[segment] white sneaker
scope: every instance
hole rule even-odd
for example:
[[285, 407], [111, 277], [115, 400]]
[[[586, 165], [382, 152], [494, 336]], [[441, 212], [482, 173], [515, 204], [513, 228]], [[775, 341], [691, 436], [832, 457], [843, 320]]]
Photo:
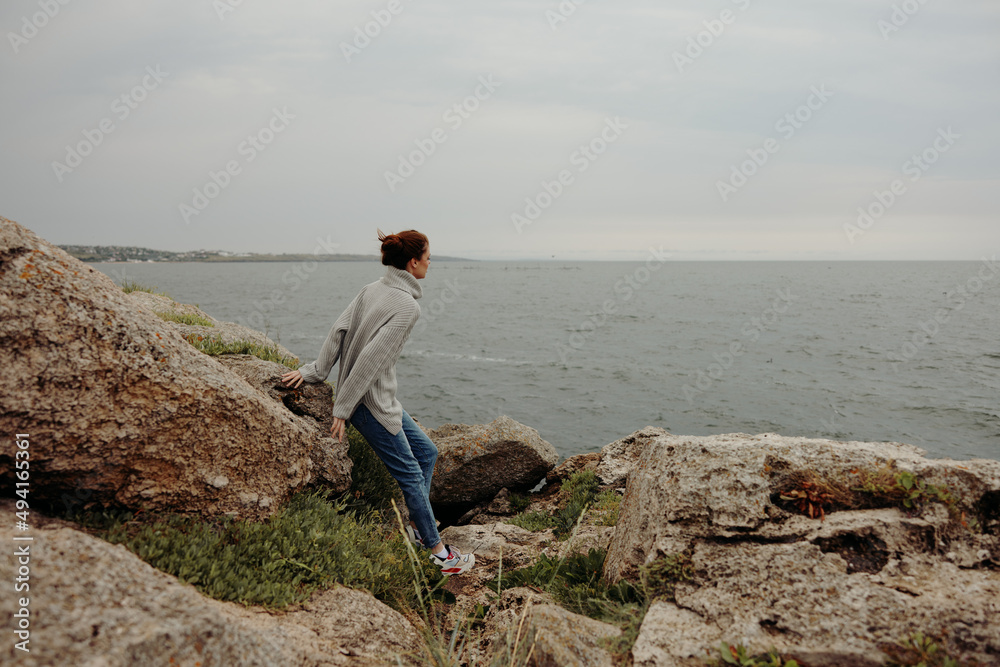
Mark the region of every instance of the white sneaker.
[[463, 574], [473, 567], [475, 563], [475, 558], [474, 554], [463, 554], [455, 547], [445, 544], [445, 548], [448, 552], [448, 558], [443, 559], [433, 554], [430, 556], [432, 561], [441, 568], [442, 574], [449, 575]]

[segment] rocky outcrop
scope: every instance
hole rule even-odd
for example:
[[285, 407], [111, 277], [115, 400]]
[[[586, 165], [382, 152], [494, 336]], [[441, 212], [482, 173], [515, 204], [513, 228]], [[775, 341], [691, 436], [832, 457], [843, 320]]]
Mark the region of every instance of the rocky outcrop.
[[348, 455], [349, 446], [347, 442], [339, 443], [331, 437], [333, 394], [332, 387], [326, 383], [304, 383], [297, 388], [286, 387], [281, 381], [281, 376], [290, 370], [281, 364], [263, 360], [251, 355], [219, 355], [217, 361], [241, 377], [253, 387], [293, 413], [313, 423], [315, 427], [314, 445], [311, 456], [317, 480], [338, 493], [348, 490], [351, 483], [352, 462]]
[[600, 453], [600, 460], [596, 469], [596, 475], [602, 485], [621, 488], [625, 487], [628, 475], [635, 466], [643, 450], [647, 444], [660, 437], [671, 435], [664, 429], [653, 426], [648, 426], [626, 437], [606, 445]]
[[194, 305], [179, 303], [166, 296], [138, 290], [128, 293], [128, 297], [138, 306], [154, 314], [162, 314], [195, 316], [211, 322], [211, 326], [190, 324], [166, 320], [163, 326], [178, 333], [183, 337], [191, 335], [218, 339], [225, 343], [248, 341], [267, 348], [273, 348], [281, 355], [290, 359], [296, 359], [295, 355], [288, 349], [270, 339], [263, 333], [237, 323], [218, 320]]
[[440, 451], [434, 473], [430, 498], [432, 503], [446, 512], [460, 515], [481, 501], [492, 499], [501, 489], [526, 490], [537, 484], [557, 463], [558, 455], [553, 446], [541, 438], [536, 430], [519, 423], [508, 417], [502, 416], [489, 424], [483, 425], [446, 424], [427, 433]]
[[[108, 278], [13, 222], [0, 217], [0, 431], [30, 434], [32, 498], [60, 507], [64, 498], [136, 508], [235, 515], [257, 518], [271, 514], [291, 494], [313, 480], [311, 455], [317, 444], [315, 424], [274, 403], [214, 359], [196, 350], [162, 320], [139, 307]], [[9, 447], [0, 452], [0, 474], [5, 485], [12, 483], [13, 454]]]
[[[30, 544], [30, 591], [24, 594], [29, 600], [30, 636], [26, 654], [7, 641], [0, 651], [0, 663], [9, 664], [129, 667], [136, 665], [221, 665], [294, 666], [384, 665], [400, 654], [405, 664], [421, 664], [422, 637], [406, 619], [365, 592], [340, 587], [313, 595], [306, 604], [287, 612], [272, 612], [203, 597], [195, 588], [149, 566], [124, 547], [103, 542], [58, 522], [33, 530], [33, 542], [12, 542], [13, 530], [0, 527], [0, 536], [6, 544]], [[14, 615], [20, 608], [15, 595], [0, 596], [0, 620], [6, 628], [15, 628]], [[6, 582], [15, 579], [15, 558], [0, 558], [0, 574]], [[14, 513], [13, 502], [0, 503], [5, 514]]]
[[[639, 568], [662, 556], [683, 553], [690, 559], [693, 578], [676, 585], [675, 600], [656, 603], [647, 616], [633, 652], [636, 665], [695, 665], [723, 641], [743, 644], [757, 653], [773, 647], [805, 664], [818, 666], [883, 664], [882, 644], [897, 642], [915, 632], [936, 633], [945, 630], [961, 648], [982, 659], [1000, 655], [1000, 573], [991, 568], [1000, 562], [1000, 541], [988, 511], [1000, 486], [1000, 461], [929, 460], [913, 447], [896, 443], [839, 442], [777, 436], [736, 434], [709, 437], [659, 436], [647, 443], [634, 467], [605, 564], [606, 578], [635, 577]], [[793, 511], [778, 493], [803, 479], [861, 479], [862, 471], [881, 469], [890, 464], [935, 485], [947, 487], [954, 500], [949, 512], [942, 503], [930, 503], [913, 516], [893, 507], [832, 511], [822, 521]], [[975, 531], [977, 521], [987, 532]]]
[[[527, 588], [520, 587], [506, 590], [495, 603], [484, 622], [484, 654], [496, 659], [514, 654], [516, 649], [522, 660], [530, 653], [531, 659], [527, 664], [537, 667], [611, 667], [613, 663], [611, 656], [601, 643], [602, 639], [618, 637], [622, 632], [619, 628], [570, 612], [555, 604], [549, 596]], [[517, 661], [502, 660], [501, 664], [512, 664]]]
[[470, 649], [466, 662], [470, 664], [520, 664], [510, 658], [516, 651], [524, 656], [525, 641], [533, 633], [523, 623], [530, 606], [555, 603], [550, 594], [526, 587], [514, 587], [504, 591], [493, 602], [484, 620], [479, 643]]
[[532, 606], [525, 621], [536, 631], [533, 638], [534, 654], [534, 665], [541, 667], [612, 667], [613, 663], [610, 653], [601, 645], [600, 640], [621, 636], [621, 630], [614, 626], [570, 612], [554, 603]]

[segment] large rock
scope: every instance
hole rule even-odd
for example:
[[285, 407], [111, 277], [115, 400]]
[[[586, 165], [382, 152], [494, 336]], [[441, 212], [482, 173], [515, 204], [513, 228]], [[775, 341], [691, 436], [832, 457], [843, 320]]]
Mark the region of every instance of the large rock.
[[482, 501], [492, 499], [501, 489], [526, 490], [537, 484], [558, 462], [558, 454], [552, 445], [541, 438], [536, 430], [519, 423], [506, 416], [502, 416], [487, 425], [446, 424], [427, 433], [439, 450], [432, 483], [430, 501], [445, 511], [459, 514]]
[[348, 455], [349, 446], [346, 440], [341, 444], [331, 437], [333, 394], [332, 387], [326, 383], [304, 383], [297, 388], [286, 387], [281, 381], [281, 376], [290, 370], [281, 364], [263, 360], [251, 355], [219, 355], [216, 359], [262, 393], [294, 413], [314, 423], [316, 432], [315, 443], [311, 456], [317, 479], [339, 493], [347, 490], [351, 483], [352, 462]]
[[[674, 601], [659, 602], [650, 609], [633, 652], [636, 665], [695, 665], [722, 642], [742, 643], [757, 653], [773, 647], [812, 666], [883, 664], [886, 658], [879, 645], [899, 641], [915, 632], [946, 633], [961, 649], [983, 660], [1000, 654], [1000, 573], [989, 568], [1000, 562], [1000, 540], [994, 515], [1000, 482], [1000, 461], [928, 460], [914, 447], [897, 443], [839, 442], [777, 436], [736, 434], [706, 437], [660, 436], [647, 443], [633, 468], [605, 565], [606, 578], [635, 577], [640, 567], [662, 556], [684, 552], [691, 560], [693, 579], [677, 584]], [[952, 513], [935, 502], [912, 516], [892, 507], [830, 512], [822, 522], [775, 505], [788, 483], [806, 473], [827, 479], [856, 479], [860, 470], [877, 470], [891, 462], [933, 484], [946, 486], [957, 499]], [[983, 534], [960, 526], [961, 519], [973, 526], [977, 517], [986, 530]]]
[[533, 659], [530, 664], [534, 667], [613, 667], [613, 662], [610, 654], [600, 643], [601, 639], [618, 637], [622, 631], [614, 626], [570, 612], [554, 604], [533, 605], [525, 620], [535, 630]]
[[[263, 517], [313, 479], [311, 454], [318, 445], [315, 424], [274, 403], [214, 359], [194, 349], [162, 320], [137, 305], [109, 279], [11, 220], [0, 218], [0, 431], [30, 434], [30, 478], [33, 499], [59, 505], [62, 498], [138, 508]], [[13, 448], [0, 450], [0, 480], [12, 487]]]
[[[316, 593], [301, 607], [282, 613], [214, 600], [201, 595], [195, 588], [149, 566], [123, 546], [110, 544], [58, 523], [32, 529], [33, 542], [14, 542], [9, 522], [0, 531], [4, 544], [30, 545], [30, 591], [21, 594], [28, 599], [30, 654], [16, 649], [13, 631], [0, 649], [0, 664], [77, 665], [88, 667], [130, 667], [134, 665], [222, 665], [285, 666], [383, 665], [400, 655], [406, 664], [420, 664], [421, 636], [406, 619], [365, 592], [342, 588]], [[6, 628], [14, 629], [19, 595], [0, 596], [0, 620]], [[0, 577], [13, 582], [16, 566], [15, 558], [0, 558]], [[15, 510], [9, 500], [0, 505], [7, 516]]]
[[288, 349], [272, 340], [263, 333], [237, 323], [218, 320], [194, 305], [179, 303], [164, 295], [137, 290], [128, 293], [128, 297], [140, 307], [148, 310], [154, 314], [159, 314], [196, 316], [208, 321], [211, 325], [197, 325], [165, 320], [164, 326], [179, 333], [183, 338], [191, 335], [218, 339], [225, 343], [243, 342], [248, 341], [267, 348], [274, 348], [280, 355], [296, 361], [296, 356]]
[[607, 445], [602, 449], [596, 470], [596, 474], [601, 484], [614, 487], [624, 487], [629, 474], [634, 467], [646, 445], [657, 438], [670, 435], [665, 429], [653, 426], [648, 426], [621, 439]]
[[495, 602], [484, 622], [483, 639], [484, 653], [490, 654], [494, 661], [514, 653], [515, 645], [522, 658], [529, 653], [532, 659], [526, 664], [532, 667], [612, 667], [613, 661], [607, 650], [600, 643], [602, 639], [617, 637], [622, 633], [619, 628], [571, 612], [553, 603], [551, 597], [528, 588], [512, 588], [505, 591]]
[[697, 544], [692, 557], [695, 580], [677, 587], [676, 602], [657, 602], [648, 612], [633, 650], [634, 666], [704, 665], [703, 658], [722, 642], [744, 644], [755, 653], [773, 648], [803, 664], [820, 667], [879, 667], [887, 660], [880, 646], [897, 643], [914, 633], [947, 633], [952, 645], [992, 665], [1000, 649], [1000, 578], [994, 570], [964, 570], [953, 564], [918, 554], [892, 558], [878, 575], [850, 574], [843, 558], [812, 543], [781, 544]]
[[[509, 659], [516, 649], [522, 649], [525, 644], [524, 640], [530, 633], [523, 623], [530, 607], [539, 604], [551, 604], [555, 602], [550, 594], [532, 588], [522, 587], [514, 587], [503, 591], [490, 605], [483, 622], [480, 640], [469, 652], [466, 662], [470, 664], [519, 664]], [[506, 656], [508, 660], [502, 660], [500, 656]]]

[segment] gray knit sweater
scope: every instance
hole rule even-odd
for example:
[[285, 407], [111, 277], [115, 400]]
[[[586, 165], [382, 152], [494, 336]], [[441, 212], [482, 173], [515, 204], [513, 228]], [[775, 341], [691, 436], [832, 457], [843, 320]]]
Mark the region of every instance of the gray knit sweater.
[[359, 404], [364, 403], [378, 422], [394, 435], [402, 429], [402, 407], [395, 396], [397, 385], [395, 366], [404, 344], [420, 315], [420, 308], [416, 301], [423, 293], [415, 277], [406, 271], [389, 266], [381, 279], [365, 286], [334, 323], [316, 361], [298, 369], [306, 382], [316, 383], [326, 380], [335, 362], [340, 361], [333, 412], [333, 416], [348, 420]]

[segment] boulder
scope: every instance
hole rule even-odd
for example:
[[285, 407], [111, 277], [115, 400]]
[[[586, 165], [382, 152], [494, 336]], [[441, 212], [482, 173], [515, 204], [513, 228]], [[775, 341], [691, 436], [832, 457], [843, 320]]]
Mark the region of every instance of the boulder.
[[[32, 498], [53, 506], [79, 507], [81, 501], [132, 508], [197, 512], [207, 515], [231, 514], [254, 519], [266, 516], [313, 479], [311, 455], [318, 445], [315, 424], [267, 398], [214, 359], [196, 350], [162, 320], [139, 306], [107, 277], [10, 220], [0, 217], [0, 427], [5, 433], [29, 433]], [[0, 478], [5, 486], [13, 487], [13, 448], [0, 450]]]
[[[471, 664], [520, 664], [509, 659], [515, 648], [522, 649], [525, 637], [529, 634], [522, 620], [526, 620], [528, 607], [538, 604], [552, 604], [555, 600], [547, 593], [525, 587], [514, 587], [503, 591], [492, 603], [483, 621], [483, 627], [478, 645], [473, 647], [469, 654], [467, 662]], [[500, 657], [506, 655], [508, 659], [504, 660]]]
[[612, 487], [623, 488], [626, 484], [628, 476], [634, 467], [646, 445], [657, 438], [670, 435], [665, 429], [653, 426], [648, 426], [626, 437], [606, 445], [600, 453], [600, 459], [596, 469], [596, 474], [601, 484]]
[[692, 555], [695, 580], [677, 586], [675, 602], [657, 602], [643, 621], [633, 652], [635, 666], [704, 665], [703, 658], [716, 652], [720, 643], [743, 644], [756, 654], [773, 648], [802, 664], [820, 667], [879, 667], [887, 660], [881, 649], [888, 644], [896, 644], [915, 633], [946, 634], [954, 648], [989, 665], [1000, 647], [1000, 576], [989, 570], [968, 570], [919, 554], [890, 559], [879, 575], [850, 574], [843, 558], [806, 541], [786, 544], [697, 544]]
[[526, 490], [537, 484], [557, 464], [558, 454], [552, 445], [541, 438], [536, 430], [519, 423], [506, 416], [502, 416], [487, 425], [446, 424], [427, 433], [439, 450], [432, 483], [430, 501], [445, 512], [459, 515], [481, 501], [493, 499], [501, 489]]
[[[882, 665], [887, 658], [882, 649], [915, 633], [947, 634], [958, 648], [979, 660], [1000, 654], [1000, 574], [993, 568], [1000, 560], [1000, 539], [989, 509], [1000, 486], [1000, 461], [929, 460], [915, 447], [898, 443], [839, 442], [767, 435], [734, 434], [705, 437], [661, 435], [646, 444], [633, 470], [605, 564], [606, 579], [636, 578], [639, 568], [665, 555], [684, 553], [691, 561], [692, 580], [677, 584], [673, 600], [661, 601], [650, 608], [633, 651], [635, 665], [692, 665], [717, 652], [719, 642], [742, 643], [756, 653], [773, 647], [807, 665]], [[947, 486], [955, 501], [951, 510], [932, 502], [921, 511], [905, 512], [895, 507], [830, 511], [822, 521], [784, 508], [779, 494], [795, 479], [854, 479], [863, 470], [880, 469], [890, 463], [931, 483]], [[976, 519], [986, 532], [976, 531]]]
[[621, 636], [621, 630], [614, 626], [574, 613], [554, 604], [540, 604], [532, 607], [525, 621], [535, 629], [533, 659], [530, 664], [536, 667], [613, 667], [613, 662], [610, 654], [600, 643], [601, 639]]
[[162, 313], [174, 315], [193, 315], [211, 322], [211, 326], [203, 325], [195, 325], [165, 320], [164, 325], [167, 329], [174, 330], [183, 337], [191, 335], [207, 338], [218, 338], [224, 343], [231, 343], [247, 341], [266, 347], [275, 349], [281, 355], [293, 360], [298, 359], [290, 350], [272, 340], [263, 333], [237, 323], [218, 320], [194, 305], [179, 303], [167, 296], [136, 290], [127, 295], [136, 305], [154, 314]]
[[607, 650], [601, 645], [600, 640], [621, 635], [620, 628], [570, 612], [553, 603], [550, 597], [527, 588], [512, 588], [503, 592], [485, 620], [484, 639], [494, 659], [513, 653], [516, 645], [522, 658], [529, 653], [532, 659], [526, 664], [535, 667], [612, 667], [613, 661]]
[[351, 485], [352, 462], [348, 455], [349, 445], [346, 440], [341, 444], [329, 436], [332, 423], [333, 388], [327, 383], [304, 383], [297, 388], [289, 388], [282, 384], [280, 377], [290, 369], [281, 364], [263, 360], [251, 355], [219, 355], [217, 361], [241, 377], [253, 387], [293, 413], [313, 423], [315, 428], [314, 448], [311, 454], [315, 474], [318, 480], [338, 493], [346, 491]]
[[[261, 666], [382, 665], [401, 655], [406, 664], [421, 664], [422, 637], [403, 616], [380, 602], [365, 591], [337, 588], [314, 594], [303, 606], [284, 613], [206, 598], [193, 587], [151, 567], [121, 545], [113, 545], [68, 527], [63, 521], [42, 527], [34, 525], [31, 542], [12, 542], [13, 529], [5, 526], [0, 531], [4, 543], [30, 546], [30, 593], [26, 593], [30, 621], [29, 654], [15, 648], [15, 640], [5, 642], [0, 655], [3, 664], [72, 665], [111, 667], [138, 665], [257, 665]], [[15, 627], [18, 595], [5, 595], [0, 598], [0, 619], [8, 629]], [[0, 558], [0, 574], [7, 582], [15, 579], [15, 558]], [[6, 515], [14, 511], [12, 501], [0, 504]]]

